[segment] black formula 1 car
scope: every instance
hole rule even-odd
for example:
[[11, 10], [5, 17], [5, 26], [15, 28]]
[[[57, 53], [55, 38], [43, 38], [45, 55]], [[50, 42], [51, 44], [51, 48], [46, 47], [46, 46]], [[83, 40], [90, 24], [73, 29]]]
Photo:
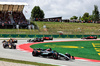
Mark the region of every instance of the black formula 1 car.
[[43, 37], [44, 40], [53, 40], [53, 37]]
[[43, 38], [33, 38], [35, 39], [30, 39], [26, 41], [28, 42], [43, 42], [44, 41]]
[[97, 36], [89, 36], [88, 37], [84, 37], [81, 39], [97, 39]]
[[69, 60], [73, 59], [74, 60], [75, 59], [73, 55], [72, 57], [71, 55], [67, 53], [65, 54], [59, 53], [54, 50], [54, 51], [50, 48], [48, 49], [36, 48], [34, 50], [33, 48], [32, 56], [38, 56], [47, 57], [55, 59], [62, 59]]
[[16, 49], [16, 45], [13, 43], [8, 42], [6, 41], [1, 42], [3, 43], [3, 48], [15, 49]]

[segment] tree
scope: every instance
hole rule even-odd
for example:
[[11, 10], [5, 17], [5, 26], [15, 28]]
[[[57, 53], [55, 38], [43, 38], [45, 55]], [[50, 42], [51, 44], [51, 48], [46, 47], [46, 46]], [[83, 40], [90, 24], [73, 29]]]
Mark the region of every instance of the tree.
[[88, 21], [93, 20], [93, 15], [89, 15], [88, 20], [90, 20]]
[[73, 20], [73, 17], [71, 17], [70, 20]]
[[96, 5], [94, 5], [93, 15], [93, 19], [94, 21], [98, 21], [99, 19], [99, 15], [98, 6]]
[[73, 16], [73, 19], [77, 19], [78, 17], [77, 16]]
[[71, 20], [75, 19], [75, 20], [79, 17], [76, 16], [74, 16], [70, 18]]
[[44, 10], [41, 10], [39, 6], [36, 6], [32, 9], [31, 14], [31, 19], [38, 18], [44, 18], [44, 14], [45, 15], [43, 11]]
[[85, 22], [87, 22], [89, 18], [89, 13], [85, 12], [87, 13], [84, 13], [83, 17], [82, 17], [84, 21], [85, 19]]

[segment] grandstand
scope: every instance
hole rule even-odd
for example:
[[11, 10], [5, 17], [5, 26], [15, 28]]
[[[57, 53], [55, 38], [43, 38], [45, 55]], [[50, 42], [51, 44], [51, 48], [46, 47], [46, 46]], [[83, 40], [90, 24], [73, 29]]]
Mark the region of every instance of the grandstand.
[[25, 3], [15, 2], [0, 2], [0, 28], [17, 28], [14, 26], [19, 25], [20, 28], [26, 28], [28, 25], [28, 23], [23, 13], [24, 6], [29, 4]]

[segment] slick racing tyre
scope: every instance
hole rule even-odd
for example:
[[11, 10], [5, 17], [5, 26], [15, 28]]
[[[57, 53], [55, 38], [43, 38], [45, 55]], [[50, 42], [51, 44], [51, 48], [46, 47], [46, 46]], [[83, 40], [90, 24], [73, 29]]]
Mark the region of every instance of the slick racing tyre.
[[11, 47], [13, 48], [11, 49], [16, 49], [16, 45], [15, 45]]
[[49, 37], [49, 40], [53, 40], [52, 36], [50, 39]]
[[16, 49], [16, 45], [15, 44], [14, 49]]
[[53, 53], [53, 57], [54, 59], [58, 59], [58, 53]]
[[17, 43], [19, 41], [16, 40], [14, 41], [13, 42], [13, 43]]
[[3, 48], [6, 48], [5, 44], [3, 44]]
[[33, 51], [32, 54], [32, 56], [38, 56], [38, 51]]

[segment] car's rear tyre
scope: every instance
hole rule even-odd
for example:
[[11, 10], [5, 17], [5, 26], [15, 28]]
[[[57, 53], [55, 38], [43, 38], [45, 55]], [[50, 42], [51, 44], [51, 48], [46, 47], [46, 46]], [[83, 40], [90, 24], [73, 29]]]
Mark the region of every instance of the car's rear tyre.
[[7, 48], [6, 47], [3, 43], [3, 48]]
[[5, 41], [5, 40], [1, 42], [3, 43], [7, 41]]
[[50, 38], [50, 40], [53, 40], [53, 38]]
[[13, 42], [15, 43], [19, 42], [17, 41], [17, 40]]
[[58, 53], [53, 53], [53, 57], [54, 59], [58, 59]]
[[38, 56], [38, 51], [33, 51], [32, 54], [32, 56]]

